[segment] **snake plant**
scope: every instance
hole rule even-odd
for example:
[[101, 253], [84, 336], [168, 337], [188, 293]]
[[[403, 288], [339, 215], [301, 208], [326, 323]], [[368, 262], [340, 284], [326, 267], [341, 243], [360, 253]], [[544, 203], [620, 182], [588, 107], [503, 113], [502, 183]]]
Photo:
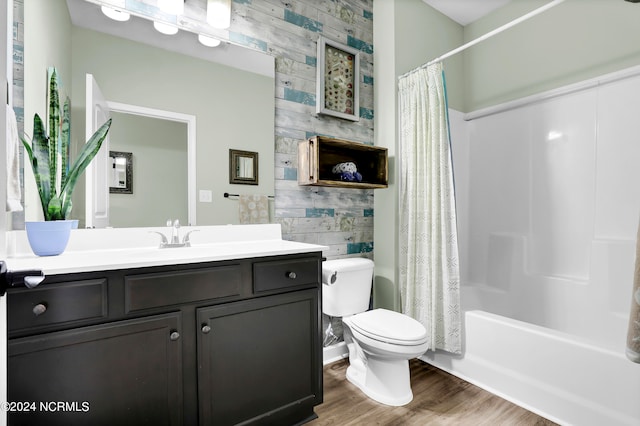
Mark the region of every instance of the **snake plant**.
[[49, 100], [48, 129], [45, 129], [43, 122], [39, 115], [35, 113], [32, 139], [30, 144], [22, 137], [22, 141], [30, 161], [38, 190], [44, 215], [45, 221], [69, 219], [72, 206], [72, 194], [77, 180], [98, 152], [109, 130], [111, 123], [111, 118], [101, 126], [82, 147], [75, 162], [69, 168], [69, 157], [71, 137], [70, 132], [70, 101], [67, 97], [61, 109], [58, 90], [57, 73], [54, 67], [49, 80]]

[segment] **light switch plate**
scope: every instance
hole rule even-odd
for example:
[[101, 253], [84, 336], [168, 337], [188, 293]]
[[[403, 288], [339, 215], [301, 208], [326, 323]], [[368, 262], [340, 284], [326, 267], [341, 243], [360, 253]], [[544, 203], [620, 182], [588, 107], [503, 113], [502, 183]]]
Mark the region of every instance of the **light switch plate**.
[[212, 202], [212, 191], [210, 190], [199, 190], [199, 201], [202, 202]]

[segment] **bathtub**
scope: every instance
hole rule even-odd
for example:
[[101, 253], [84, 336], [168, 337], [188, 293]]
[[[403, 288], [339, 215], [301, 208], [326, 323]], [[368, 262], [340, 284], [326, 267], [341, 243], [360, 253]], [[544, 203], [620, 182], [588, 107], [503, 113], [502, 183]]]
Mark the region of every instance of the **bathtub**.
[[542, 416], [563, 425], [593, 426], [640, 425], [640, 365], [631, 362], [620, 352], [601, 347], [577, 336], [483, 311], [472, 310], [464, 313], [464, 347], [462, 356], [456, 356], [443, 352], [428, 352], [420, 358], [431, 364]]
[[635, 254], [635, 240], [593, 240], [590, 249], [589, 275], [585, 278], [552, 276], [526, 271], [529, 242], [526, 237], [510, 234], [489, 235], [488, 278], [485, 283], [466, 281], [460, 286], [463, 317], [463, 353], [459, 357], [441, 351], [425, 353], [421, 359], [544, 417], [563, 425], [590, 426], [640, 425], [640, 365], [630, 361], [625, 357], [626, 337]]

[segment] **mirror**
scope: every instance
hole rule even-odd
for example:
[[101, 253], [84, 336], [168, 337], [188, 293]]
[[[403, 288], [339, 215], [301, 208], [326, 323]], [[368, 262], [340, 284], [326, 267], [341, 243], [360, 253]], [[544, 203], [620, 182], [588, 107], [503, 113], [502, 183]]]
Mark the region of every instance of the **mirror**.
[[254, 152], [230, 149], [229, 152], [229, 183], [234, 184], [239, 184], [258, 185], [258, 168], [259, 164], [258, 159], [258, 153]]
[[[117, 227], [144, 226], [148, 223], [166, 223], [168, 217], [183, 224], [198, 222], [189, 214], [195, 211], [195, 198], [183, 188], [193, 188], [195, 181], [195, 167], [186, 167], [190, 163], [195, 163], [196, 116], [187, 115], [117, 103], [108, 103], [115, 125], [110, 133], [110, 149], [120, 151], [132, 151], [135, 155], [134, 180], [135, 192], [129, 195], [109, 194], [109, 218], [110, 226]], [[163, 205], [161, 210], [148, 207]]]
[[[228, 166], [219, 163], [225, 161], [231, 146], [240, 146], [259, 154], [264, 167], [255, 168], [256, 185], [246, 186], [248, 194], [274, 195], [274, 169], [275, 65], [273, 56], [225, 42], [217, 48], [206, 48], [198, 43], [196, 35], [182, 30], [174, 36], [166, 36], [155, 31], [150, 21], [132, 16], [128, 22], [115, 22], [102, 15], [98, 5], [81, 0], [29, 0], [24, 3], [25, 63], [24, 115], [26, 123], [32, 122], [33, 113], [44, 114], [44, 99], [43, 70], [52, 65], [59, 69], [72, 100], [72, 138], [76, 146], [72, 158], [83, 141], [85, 130], [84, 80], [86, 72], [93, 74], [108, 103], [119, 103], [195, 116], [196, 149], [193, 155], [185, 155], [184, 169], [193, 176], [193, 184], [183, 188], [181, 196], [159, 202], [148, 202], [147, 206], [163, 219], [142, 224], [110, 223], [109, 226], [162, 226], [170, 216], [166, 205], [183, 202], [188, 210], [189, 224], [206, 225], [239, 223], [238, 203], [223, 198], [224, 192], [236, 192], [226, 176]], [[33, 178], [25, 175], [25, 219], [36, 220], [40, 207], [28, 180]], [[84, 181], [78, 183], [74, 195], [73, 218], [84, 224]], [[125, 203], [140, 193], [140, 167], [131, 169], [135, 190], [132, 197], [108, 191], [110, 200], [118, 196]], [[137, 153], [118, 141], [113, 141], [113, 151]], [[150, 195], [163, 194], [158, 184]], [[213, 195], [199, 200], [197, 195], [204, 192]], [[175, 162], [163, 165], [166, 171], [176, 166]], [[118, 126], [118, 117], [111, 126]]]
[[109, 177], [109, 193], [129, 194], [133, 194], [133, 172], [132, 153], [128, 152], [109, 151], [110, 167], [111, 173]]

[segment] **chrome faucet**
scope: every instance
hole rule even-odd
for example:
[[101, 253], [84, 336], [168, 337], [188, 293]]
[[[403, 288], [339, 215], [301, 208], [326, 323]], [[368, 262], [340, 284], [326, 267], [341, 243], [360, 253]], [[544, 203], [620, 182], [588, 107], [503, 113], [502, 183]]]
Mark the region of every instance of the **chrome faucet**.
[[172, 225], [171, 224], [171, 220], [168, 221], [168, 226], [169, 226], [172, 226], [172, 229], [171, 244], [180, 244], [179, 237], [179, 232], [180, 224], [178, 219], [176, 219], [173, 223]]
[[180, 225], [179, 220], [172, 221], [170, 218], [167, 222], [167, 226], [172, 227], [170, 242], [167, 238], [162, 232], [154, 231], [149, 231], [152, 233], [156, 233], [161, 236], [161, 240], [159, 248], [168, 248], [187, 247], [191, 246], [189, 237], [191, 233], [198, 231], [199, 230], [192, 230], [186, 233], [181, 243], [180, 239], [179, 232]]

